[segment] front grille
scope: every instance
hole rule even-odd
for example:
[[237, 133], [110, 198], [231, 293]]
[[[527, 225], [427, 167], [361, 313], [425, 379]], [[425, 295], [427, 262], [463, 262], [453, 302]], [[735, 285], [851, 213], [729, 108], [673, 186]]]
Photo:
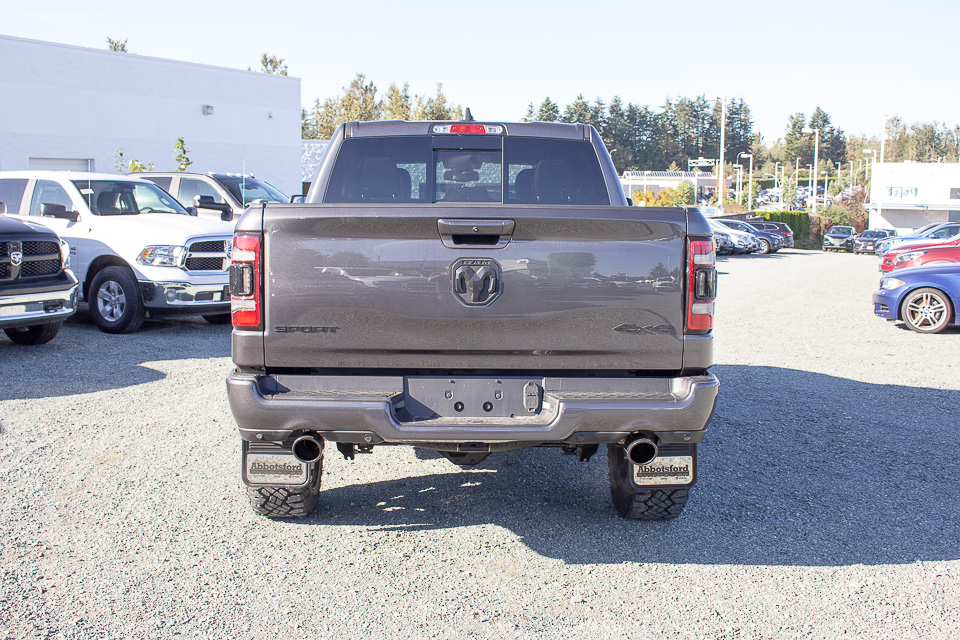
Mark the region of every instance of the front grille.
[[225, 268], [224, 264], [225, 260], [221, 257], [188, 257], [185, 262], [185, 268], [189, 271], [212, 270], [221, 271]]
[[20, 277], [25, 278], [55, 275], [60, 271], [60, 259], [54, 260], [43, 260], [23, 262], [20, 271]]
[[192, 253], [221, 253], [225, 252], [225, 241], [221, 240], [216, 240], [212, 241], [201, 241], [195, 242], [189, 246], [188, 251]]
[[4, 258], [9, 256], [9, 248], [8, 250], [9, 244], [6, 242], [0, 242], [0, 258]]
[[187, 253], [182, 267], [188, 271], [223, 271], [229, 267], [230, 260], [228, 252], [232, 242], [232, 236], [218, 239], [203, 239], [187, 244]]
[[879, 306], [879, 310], [882, 312], [888, 312], [889, 310], [888, 306], [885, 304], [880, 304]]
[[0, 264], [0, 280], [5, 280], [9, 279], [9, 265], [5, 264]]
[[46, 241], [22, 241], [22, 251], [24, 256], [49, 255], [54, 254], [59, 255], [59, 246], [57, 243]]

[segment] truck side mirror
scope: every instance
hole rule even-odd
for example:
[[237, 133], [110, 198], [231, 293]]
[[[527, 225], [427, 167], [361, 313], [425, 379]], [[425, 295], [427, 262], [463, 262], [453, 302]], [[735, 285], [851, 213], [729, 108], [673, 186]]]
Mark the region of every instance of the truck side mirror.
[[42, 203], [40, 213], [42, 217], [48, 217], [61, 218], [73, 221], [77, 221], [79, 217], [77, 211], [67, 211], [66, 206], [61, 204], [49, 203]]
[[215, 202], [212, 196], [206, 195], [199, 195], [194, 198], [195, 205], [197, 209], [205, 209], [218, 211], [232, 215], [233, 211], [229, 205], [225, 203], [219, 203]]
[[633, 199], [629, 197], [627, 197], [626, 200], [628, 206], [635, 206], [634, 203]]
[[305, 196], [303, 195], [294, 195], [290, 196], [290, 203], [295, 203], [302, 204], [304, 201]]

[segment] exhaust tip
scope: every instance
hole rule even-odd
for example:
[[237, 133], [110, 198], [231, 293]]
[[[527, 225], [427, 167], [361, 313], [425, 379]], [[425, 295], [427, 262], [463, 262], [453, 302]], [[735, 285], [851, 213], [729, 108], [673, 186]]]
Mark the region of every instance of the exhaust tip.
[[642, 465], [652, 462], [658, 456], [658, 448], [655, 442], [646, 438], [639, 438], [629, 443], [626, 447], [626, 453], [629, 460], [635, 464]]
[[302, 463], [313, 463], [319, 460], [323, 452], [323, 443], [314, 436], [304, 435], [297, 438], [292, 445], [292, 451], [295, 458]]

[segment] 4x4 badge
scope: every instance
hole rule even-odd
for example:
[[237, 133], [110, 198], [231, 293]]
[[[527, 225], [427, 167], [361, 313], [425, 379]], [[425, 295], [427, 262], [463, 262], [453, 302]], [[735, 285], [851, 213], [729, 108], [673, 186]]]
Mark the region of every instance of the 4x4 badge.
[[489, 304], [499, 296], [502, 291], [501, 269], [499, 264], [492, 259], [466, 258], [455, 261], [451, 267], [451, 278], [453, 294], [463, 303], [470, 306], [481, 306]]

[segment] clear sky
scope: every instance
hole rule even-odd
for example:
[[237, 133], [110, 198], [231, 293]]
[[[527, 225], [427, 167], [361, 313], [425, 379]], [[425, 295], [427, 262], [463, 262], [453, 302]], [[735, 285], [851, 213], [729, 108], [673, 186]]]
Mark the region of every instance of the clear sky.
[[469, 107], [478, 119], [513, 121], [523, 117], [529, 102], [540, 103], [547, 95], [562, 107], [582, 93], [587, 99], [621, 97], [623, 101], [658, 108], [668, 96], [742, 97], [751, 109], [756, 127], [769, 143], [783, 136], [789, 114], [822, 107], [846, 133], [879, 135], [884, 116], [896, 114], [906, 121], [960, 123], [960, 85], [955, 78], [956, 43], [960, 3], [927, 0], [855, 2], [813, 0], [799, 3], [763, 2], [627, 2], [421, 1], [296, 2], [204, 1], [168, 3], [59, 0], [24, 2], [0, 0], [0, 34], [105, 49], [107, 36], [127, 40], [131, 53], [244, 69], [258, 69], [262, 52], [284, 58], [291, 76], [301, 77], [302, 104], [339, 94], [358, 71], [366, 74], [382, 93], [392, 83], [409, 82], [412, 94], [432, 95], [439, 81], [451, 102]]

